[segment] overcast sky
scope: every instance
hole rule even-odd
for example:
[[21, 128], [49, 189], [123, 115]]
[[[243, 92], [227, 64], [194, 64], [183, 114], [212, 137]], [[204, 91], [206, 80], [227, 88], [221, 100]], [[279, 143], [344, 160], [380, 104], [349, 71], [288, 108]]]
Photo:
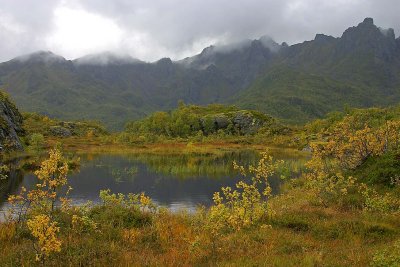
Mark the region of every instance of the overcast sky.
[[270, 36], [279, 43], [285, 41], [290, 44], [313, 39], [316, 33], [323, 33], [338, 37], [348, 27], [356, 25], [366, 17], [373, 17], [375, 24], [383, 28], [394, 28], [397, 37], [400, 31], [400, 0], [231, 0], [73, 0], [0, 0], [0, 61], [8, 60], [16, 56], [40, 50], [49, 50], [68, 59], [73, 59], [87, 54], [105, 51], [112, 51], [127, 54], [146, 61], [153, 61], [163, 57], [179, 59], [198, 53], [205, 47], [217, 43], [226, 43], [248, 38], [254, 39], [266, 34]]

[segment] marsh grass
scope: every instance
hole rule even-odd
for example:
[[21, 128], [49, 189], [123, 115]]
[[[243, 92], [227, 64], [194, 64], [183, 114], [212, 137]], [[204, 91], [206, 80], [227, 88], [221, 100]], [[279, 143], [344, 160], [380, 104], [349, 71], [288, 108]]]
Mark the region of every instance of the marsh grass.
[[[204, 210], [193, 213], [180, 212], [172, 213], [162, 208], [157, 213], [142, 212], [118, 205], [112, 207], [99, 205], [92, 208], [87, 216], [99, 226], [95, 231], [90, 230], [77, 233], [69, 231], [70, 217], [60, 212], [55, 215], [61, 226], [60, 239], [63, 245], [60, 253], [52, 255], [45, 264], [49, 266], [80, 266], [84, 265], [119, 266], [187, 266], [200, 265], [239, 266], [368, 266], [377, 252], [385, 253], [390, 244], [400, 238], [400, 223], [397, 216], [366, 213], [361, 210], [344, 210], [337, 206], [326, 207], [310, 204], [307, 192], [303, 189], [293, 187], [286, 189], [285, 194], [272, 198], [270, 203], [277, 212], [274, 217], [255, 226], [239, 231], [227, 231], [215, 241], [215, 250], [211, 249], [213, 237], [210, 233], [204, 230]], [[0, 227], [0, 266], [36, 265], [29, 236], [23, 228], [19, 234], [15, 233], [13, 224], [2, 223]]]
[[[162, 208], [154, 210], [134, 208], [121, 204], [109, 205], [101, 204], [92, 206], [83, 214], [78, 214], [87, 221], [93, 222], [96, 227], [86, 227], [74, 228], [71, 222], [73, 215], [56, 209], [53, 217], [61, 228], [58, 237], [62, 244], [60, 252], [50, 255], [46, 262], [46, 266], [368, 266], [372, 264], [385, 267], [388, 257], [398, 257], [397, 251], [391, 249], [400, 237], [400, 221], [397, 214], [386, 214], [363, 210], [363, 200], [358, 193], [349, 191], [343, 201], [323, 205], [314, 199], [312, 191], [306, 187], [304, 177], [288, 181], [282, 188], [280, 194], [268, 199], [269, 204], [274, 211], [274, 216], [263, 218], [255, 224], [240, 230], [225, 229], [216, 236], [207, 223], [208, 209], [204, 208], [192, 213], [183, 211], [174, 213]], [[35, 253], [32, 249], [32, 238], [27, 228], [23, 227], [16, 231], [13, 222], [0, 223], [0, 266], [41, 266], [35, 259]], [[154, 145], [150, 151], [161, 155], [156, 161], [161, 159], [167, 150], [192, 156], [203, 154], [220, 155], [228, 148], [214, 147], [210, 150], [209, 145], [171, 145]], [[303, 172], [304, 162], [286, 162], [277, 172], [285, 173], [289, 169], [292, 173]], [[115, 148], [115, 153], [122, 152]], [[291, 150], [285, 150], [289, 155]]]

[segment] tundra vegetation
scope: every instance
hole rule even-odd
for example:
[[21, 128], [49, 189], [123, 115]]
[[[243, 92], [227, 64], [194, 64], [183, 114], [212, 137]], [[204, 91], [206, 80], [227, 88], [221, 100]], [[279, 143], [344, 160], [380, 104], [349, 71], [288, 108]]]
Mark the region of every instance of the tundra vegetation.
[[[32, 166], [38, 179], [36, 186], [31, 191], [24, 188], [7, 199], [12, 208], [0, 226], [0, 266], [19, 266], [42, 265], [51, 266], [70, 265], [74, 266], [89, 265], [118, 266], [124, 265], [177, 266], [197, 265], [288, 266], [400, 266], [400, 178], [399, 157], [400, 108], [374, 109], [353, 109], [329, 114], [326, 118], [311, 122], [303, 127], [286, 127], [269, 117], [254, 112], [250, 125], [257, 128], [245, 133], [239, 122], [248, 120], [242, 114], [252, 114], [233, 107], [217, 106], [200, 107], [181, 104], [177, 110], [166, 113], [156, 113], [140, 121], [128, 124], [124, 132], [109, 134], [97, 123], [65, 123], [35, 114], [25, 114], [25, 135], [22, 139], [28, 154], [46, 153], [45, 159], [38, 157], [41, 163]], [[213, 195], [213, 206], [199, 208], [193, 212], [184, 211], [172, 212], [153, 203], [150, 197], [143, 193], [125, 195], [107, 190], [99, 192], [102, 203], [96, 204], [72, 205], [68, 195], [72, 189], [68, 184], [68, 174], [73, 165], [67, 156], [75, 142], [97, 147], [101, 145], [112, 147], [127, 146], [137, 149], [152, 149], [158, 153], [165, 153], [158, 145], [184, 153], [191, 153], [209, 149], [208, 144], [223, 146], [246, 146], [265, 149], [270, 144], [289, 146], [310, 151], [310, 157], [303, 167], [300, 175], [292, 176], [283, 161], [274, 159], [268, 151], [261, 153], [259, 161], [255, 165], [241, 166], [232, 161], [232, 166], [243, 179], [233, 187], [224, 187]], [[274, 175], [280, 175], [285, 181], [278, 195], [272, 195], [269, 180]], [[7, 167], [1, 168], [2, 179], [7, 179]], [[55, 125], [66, 129], [54, 130]], [[46, 127], [37, 127], [44, 122]]]

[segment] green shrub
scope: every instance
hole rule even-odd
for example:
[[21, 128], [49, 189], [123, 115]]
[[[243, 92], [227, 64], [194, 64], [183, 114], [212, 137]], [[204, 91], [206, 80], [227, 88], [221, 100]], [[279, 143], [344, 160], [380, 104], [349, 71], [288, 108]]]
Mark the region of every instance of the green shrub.
[[33, 150], [39, 150], [43, 149], [43, 148], [45, 144], [45, 140], [43, 135], [39, 133], [34, 133], [30, 136], [29, 143], [29, 148]]
[[368, 184], [381, 184], [387, 186], [392, 186], [392, 178], [400, 176], [400, 155], [394, 152], [390, 152], [382, 155], [368, 158], [355, 172], [355, 174]]
[[293, 230], [297, 232], [305, 232], [309, 231], [311, 227], [310, 226], [309, 222], [297, 214], [288, 214], [272, 219], [272, 225], [275, 225], [281, 227], [287, 228]]

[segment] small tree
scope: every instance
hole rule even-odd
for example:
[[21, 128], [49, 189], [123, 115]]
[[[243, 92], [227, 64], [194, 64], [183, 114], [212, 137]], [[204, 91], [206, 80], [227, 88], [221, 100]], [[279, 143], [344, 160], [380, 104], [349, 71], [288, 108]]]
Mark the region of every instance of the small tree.
[[[58, 199], [64, 208], [68, 202], [67, 198], [60, 196], [59, 191], [62, 187], [67, 185], [67, 180], [68, 166], [66, 161], [58, 149], [54, 149], [49, 152], [49, 158], [43, 161], [39, 169], [35, 173], [39, 180], [39, 184], [36, 184], [36, 188], [28, 191], [23, 187], [19, 195], [11, 195], [8, 200], [13, 206], [19, 207], [16, 214], [18, 215], [17, 224], [24, 222], [27, 214], [31, 217], [27, 220], [26, 224], [35, 241], [34, 246], [36, 253], [36, 260], [44, 262], [47, 257], [52, 253], [61, 251], [61, 242], [56, 235], [59, 231], [59, 227], [57, 226], [57, 222], [53, 221], [53, 212]], [[70, 186], [66, 193], [67, 195], [71, 188]]]
[[50, 207], [51, 213], [54, 209], [54, 205], [57, 200], [62, 200], [58, 195], [58, 190], [67, 184], [68, 165], [66, 161], [63, 157], [61, 153], [58, 149], [54, 149], [49, 152], [49, 159], [43, 161], [39, 170], [36, 171], [35, 174], [39, 179], [40, 183], [36, 185], [37, 187], [36, 189], [32, 190], [28, 193], [28, 197], [35, 203], [42, 204], [46, 204], [50, 201]]
[[[28, 191], [23, 187], [19, 195], [10, 195], [8, 199], [9, 203], [16, 207], [20, 207], [18, 212], [19, 216], [18, 221], [20, 222], [24, 219], [20, 217], [21, 216], [29, 211], [27, 209], [35, 209], [39, 213], [53, 213], [56, 201], [59, 200], [63, 204], [67, 199], [60, 196], [59, 191], [62, 187], [67, 185], [68, 164], [58, 149], [54, 149], [49, 152], [49, 158], [43, 161], [39, 170], [34, 173], [39, 178], [39, 183], [36, 184], [36, 188]], [[70, 186], [65, 194], [67, 195], [72, 188]], [[24, 213], [22, 209], [25, 209]]]
[[42, 134], [38, 133], [33, 133], [30, 137], [29, 142], [30, 148], [33, 150], [37, 151], [41, 150], [44, 146], [45, 142], [44, 136]]
[[28, 220], [27, 223], [28, 228], [35, 239], [34, 248], [36, 251], [36, 260], [44, 262], [47, 257], [52, 253], [61, 251], [61, 242], [56, 235], [59, 231], [59, 227], [57, 226], [57, 222], [51, 221], [50, 217], [46, 215], [38, 215]]

